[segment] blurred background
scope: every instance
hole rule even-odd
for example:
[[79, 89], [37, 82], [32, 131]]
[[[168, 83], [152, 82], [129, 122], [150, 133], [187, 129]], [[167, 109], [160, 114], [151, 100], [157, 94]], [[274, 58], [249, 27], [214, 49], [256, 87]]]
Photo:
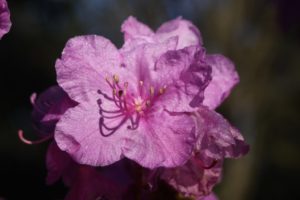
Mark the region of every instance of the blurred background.
[[35, 138], [30, 121], [31, 106], [28, 97], [34, 92], [39, 93], [56, 82], [54, 64], [68, 39], [77, 35], [94, 34], [103, 35], [120, 47], [123, 39], [120, 30], [121, 22], [132, 14], [155, 30], [162, 22], [181, 16], [192, 21], [201, 30], [208, 53], [222, 53], [233, 60], [240, 75], [241, 82], [226, 101], [218, 110], [233, 124], [240, 129], [251, 147], [250, 153], [240, 160], [226, 160], [223, 181], [214, 189], [221, 200], [233, 200], [300, 199], [300, 195], [298, 183], [300, 179], [300, 114], [300, 0], [127, 0], [8, 0], [11, 13], [12, 29], [0, 42], [0, 89], [1, 93], [0, 116], [0, 199], [63, 199], [66, 189], [61, 182], [49, 187], [45, 185], [46, 170], [45, 155], [48, 143], [29, 147], [18, 140], [17, 130], [23, 128], [28, 138]]

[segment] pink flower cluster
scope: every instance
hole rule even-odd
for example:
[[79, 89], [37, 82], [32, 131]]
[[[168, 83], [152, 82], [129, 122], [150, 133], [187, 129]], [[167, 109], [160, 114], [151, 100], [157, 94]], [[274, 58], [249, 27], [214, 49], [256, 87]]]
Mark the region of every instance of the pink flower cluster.
[[[199, 30], [189, 21], [179, 18], [166, 22], [154, 32], [146, 25], [138, 21], [134, 17], [130, 17], [121, 25], [124, 36], [124, 45], [119, 49], [104, 37], [92, 35], [74, 37], [67, 42], [60, 58], [56, 62], [56, 69], [58, 86], [54, 86], [37, 97], [33, 96], [32, 101], [34, 108], [32, 115], [35, 127], [43, 139], [54, 136], [54, 140], [48, 149], [47, 160], [48, 173], [47, 182], [51, 184], [61, 178], [70, 189], [66, 199], [94, 199], [98, 197], [110, 199], [130, 199], [137, 187], [137, 171], [141, 171], [142, 177], [140, 182], [153, 188], [158, 180], [163, 180], [183, 195], [199, 199], [211, 200], [216, 198], [212, 192], [213, 186], [220, 181], [224, 158], [237, 158], [247, 153], [249, 148], [239, 131], [233, 127], [215, 110], [230, 93], [231, 89], [238, 83], [239, 78], [232, 62], [222, 55], [206, 53]], [[147, 199], [147, 192], [139, 192], [141, 199]], [[21, 140], [30, 143], [23, 136], [20, 131]]]

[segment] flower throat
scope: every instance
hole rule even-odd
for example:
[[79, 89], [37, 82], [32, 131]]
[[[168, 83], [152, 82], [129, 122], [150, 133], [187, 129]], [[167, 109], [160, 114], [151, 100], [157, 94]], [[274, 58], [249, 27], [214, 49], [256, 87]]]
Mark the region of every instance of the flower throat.
[[[151, 86], [147, 89], [144, 85], [144, 81], [140, 80], [138, 83], [138, 95], [134, 95], [133, 93], [129, 92], [128, 86], [129, 86], [128, 82], [120, 83], [120, 79], [118, 75], [114, 75], [111, 77], [107, 76], [105, 79], [111, 90], [111, 94], [109, 95], [99, 90], [97, 92], [105, 98], [103, 100], [99, 99], [98, 102], [101, 116], [99, 122], [99, 127], [101, 135], [106, 137], [111, 135], [119, 128], [130, 119], [130, 125], [127, 126], [128, 129], [134, 130], [138, 128], [139, 122], [142, 116], [144, 116], [156, 99], [161, 95], [165, 93], [166, 86], [159, 88], [156, 92], [155, 87]], [[115, 110], [105, 109], [103, 101], [105, 101], [113, 102], [116, 108]], [[112, 127], [107, 126], [107, 122], [110, 120], [115, 120], [120, 119], [119, 123], [118, 123]]]

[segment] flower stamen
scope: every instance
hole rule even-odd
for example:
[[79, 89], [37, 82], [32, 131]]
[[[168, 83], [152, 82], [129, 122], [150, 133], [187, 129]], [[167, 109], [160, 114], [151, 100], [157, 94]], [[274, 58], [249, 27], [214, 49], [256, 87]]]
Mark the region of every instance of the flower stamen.
[[161, 95], [165, 92], [166, 88], [166, 86], [163, 86], [163, 87], [159, 89], [159, 94]]
[[153, 86], [150, 86], [150, 94], [152, 98], [154, 95], [154, 93], [155, 91]]
[[115, 83], [119, 83], [119, 76], [117, 75], [113, 75], [113, 79]]

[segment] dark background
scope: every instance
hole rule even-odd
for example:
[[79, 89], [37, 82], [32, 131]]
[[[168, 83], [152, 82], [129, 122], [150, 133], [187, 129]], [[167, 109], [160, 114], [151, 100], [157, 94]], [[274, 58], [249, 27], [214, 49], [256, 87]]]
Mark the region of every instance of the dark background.
[[30, 122], [30, 113], [32, 108], [29, 101], [30, 93], [39, 92], [56, 83], [54, 64], [68, 39], [76, 35], [93, 34], [104, 35], [120, 47], [122, 43], [122, 36], [119, 25], [131, 14], [154, 29], [162, 23], [180, 15], [191, 21], [201, 30], [208, 53], [222, 53], [233, 60], [240, 75], [241, 81], [227, 100], [218, 110], [236, 126], [240, 129], [251, 147], [250, 153], [241, 160], [226, 160], [223, 181], [215, 190], [221, 200], [233, 200], [300, 199], [299, 185], [300, 175], [299, 142], [300, 136], [300, 75], [300, 1], [294, 0], [129, 0], [8, 0], [13, 25], [11, 30], [0, 42], [0, 102], [0, 198], [8, 199], [63, 199], [66, 190], [61, 182], [51, 186], [45, 186], [46, 169], [45, 164], [45, 155], [47, 143], [35, 146], [28, 146], [20, 142], [17, 137], [17, 129], [25, 129], [27, 138], [35, 138]]

